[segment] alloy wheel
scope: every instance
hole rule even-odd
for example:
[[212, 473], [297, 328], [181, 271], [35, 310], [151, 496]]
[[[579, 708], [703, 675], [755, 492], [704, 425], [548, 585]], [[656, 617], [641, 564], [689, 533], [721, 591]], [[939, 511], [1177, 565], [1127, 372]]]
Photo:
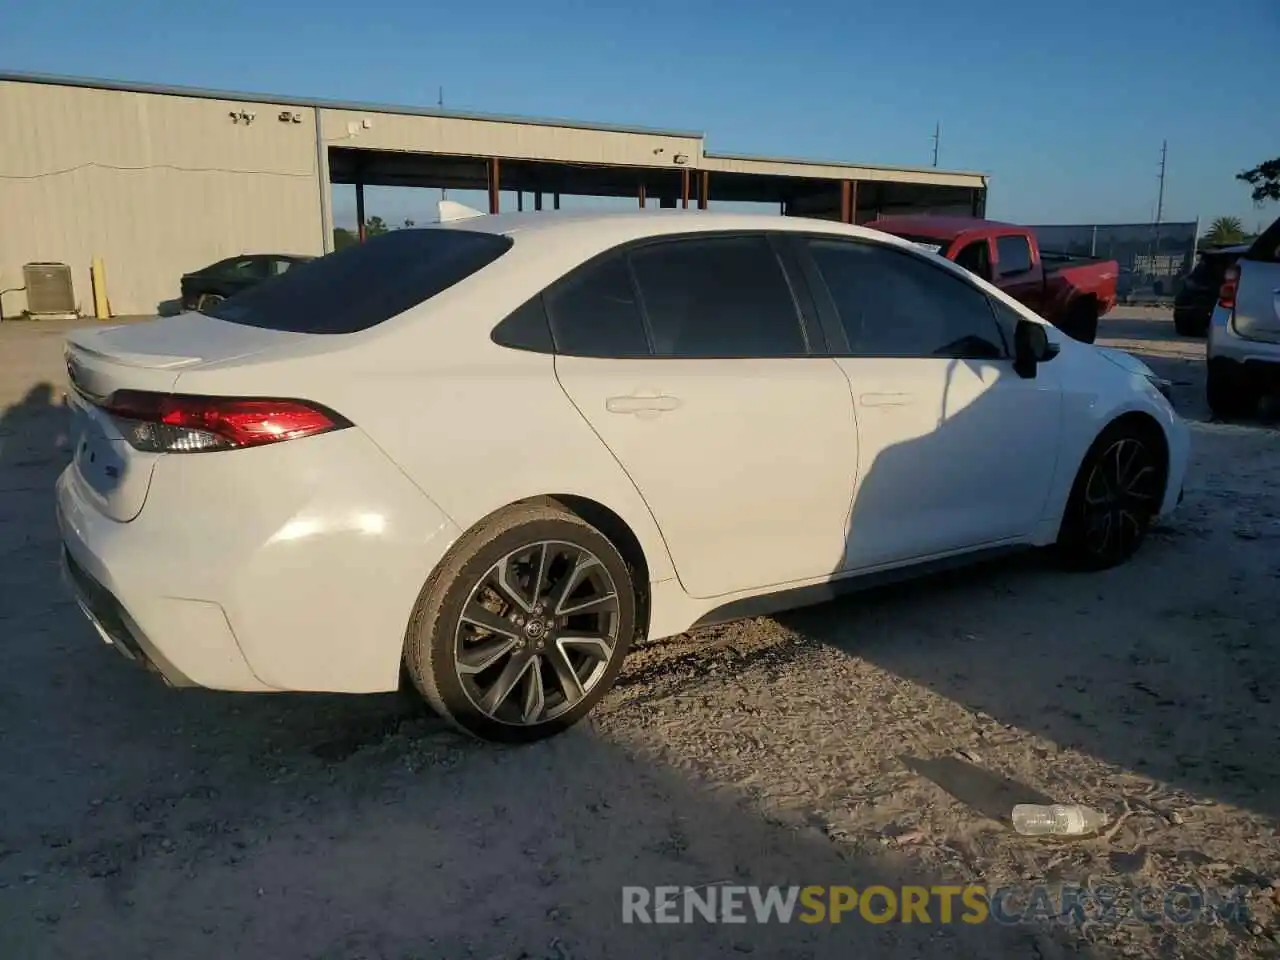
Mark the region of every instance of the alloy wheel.
[[616, 584], [602, 561], [590, 550], [569, 542], [549, 540], [527, 544], [503, 556], [480, 577], [466, 599], [454, 633], [454, 666], [463, 690], [474, 707], [496, 722], [528, 726], [552, 720], [576, 706], [604, 676], [617, 646], [620, 617]]
[[1087, 550], [1098, 556], [1126, 556], [1136, 549], [1152, 516], [1157, 512], [1160, 478], [1156, 460], [1144, 443], [1132, 436], [1113, 441], [1095, 462], [1084, 488], [1084, 543]]

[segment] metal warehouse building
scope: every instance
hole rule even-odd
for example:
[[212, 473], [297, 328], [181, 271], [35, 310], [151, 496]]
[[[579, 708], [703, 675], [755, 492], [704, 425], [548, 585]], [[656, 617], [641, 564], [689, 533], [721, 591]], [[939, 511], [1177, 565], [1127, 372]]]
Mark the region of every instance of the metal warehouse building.
[[781, 213], [862, 222], [883, 213], [923, 211], [983, 214], [988, 180], [982, 174], [709, 153], [703, 134], [557, 120], [466, 114], [440, 110], [299, 99], [83, 79], [0, 73], [0, 292], [0, 311], [11, 317], [29, 308], [23, 281], [25, 263], [67, 263], [81, 312], [95, 313], [89, 265], [97, 257], [105, 268], [105, 289], [111, 315], [150, 314], [177, 294], [179, 275], [219, 259], [246, 252], [323, 253], [333, 246], [332, 184], [354, 185], [360, 211], [365, 186], [412, 186], [487, 191], [493, 213], [503, 202], [529, 210], [558, 208], [561, 196], [631, 197], [640, 205], [699, 207], [730, 200], [776, 203]]

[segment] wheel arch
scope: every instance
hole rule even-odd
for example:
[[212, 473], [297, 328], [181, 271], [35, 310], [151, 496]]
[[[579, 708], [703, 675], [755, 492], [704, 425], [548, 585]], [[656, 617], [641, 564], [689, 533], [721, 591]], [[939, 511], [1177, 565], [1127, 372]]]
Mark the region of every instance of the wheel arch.
[[1059, 532], [1064, 521], [1072, 493], [1080, 482], [1086, 466], [1101, 444], [1114, 432], [1127, 428], [1139, 433], [1153, 442], [1161, 457], [1163, 470], [1160, 489], [1161, 503], [1165, 497], [1169, 481], [1171, 452], [1168, 438], [1163, 427], [1157, 418], [1145, 410], [1133, 409], [1115, 414], [1097, 431], [1077, 463], [1060, 510], [1056, 527]]
[[649, 601], [651, 577], [649, 562], [642, 544], [632, 527], [620, 514], [605, 504], [584, 495], [565, 493], [549, 493], [524, 498], [511, 505], [542, 504], [565, 509], [599, 530], [617, 549], [624, 559], [635, 571], [633, 582], [637, 597], [637, 622], [643, 632], [647, 633], [650, 605]]

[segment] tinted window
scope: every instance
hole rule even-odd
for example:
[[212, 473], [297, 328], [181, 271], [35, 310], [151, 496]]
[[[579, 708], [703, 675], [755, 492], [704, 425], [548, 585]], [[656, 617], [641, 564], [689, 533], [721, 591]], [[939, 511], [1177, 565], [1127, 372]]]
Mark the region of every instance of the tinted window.
[[249, 279], [266, 276], [266, 264], [257, 258], [251, 257], [235, 257], [218, 262], [198, 272], [229, 279]]
[[620, 254], [588, 263], [555, 285], [545, 298], [551, 330], [557, 352], [570, 355], [601, 357], [623, 357], [649, 354], [649, 345], [627, 264]]
[[1013, 347], [1015, 340], [1015, 331], [1018, 324], [1023, 318], [1019, 313], [1000, 301], [991, 298], [989, 302], [993, 311], [1007, 351], [1011, 355], [1013, 351]]
[[370, 328], [423, 302], [488, 265], [513, 245], [509, 237], [456, 229], [408, 229], [389, 232], [290, 269], [268, 283], [259, 284], [203, 311], [208, 315], [234, 323], [284, 331], [321, 334], [343, 334]]
[[835, 305], [852, 354], [863, 356], [934, 356], [996, 358], [1005, 356], [1004, 345], [985, 296], [971, 285], [920, 258], [900, 251], [874, 245], [813, 239], [806, 244]]
[[985, 239], [972, 242], [964, 246], [954, 259], [957, 264], [984, 279], [991, 279], [989, 244]]
[[1028, 271], [1031, 267], [1031, 255], [1029, 241], [1025, 236], [1002, 236], [996, 240], [999, 273], [1003, 276]]
[[1249, 261], [1280, 262], [1280, 219], [1277, 219], [1260, 235], [1256, 239], [1242, 258]]
[[807, 347], [790, 285], [768, 240], [761, 236], [686, 239], [655, 244], [633, 251], [631, 260], [652, 333], [655, 355], [677, 357], [780, 357], [806, 355]]
[[491, 333], [491, 339], [497, 344], [511, 348], [546, 353], [555, 352], [542, 294], [538, 294], [515, 310], [497, 325]]

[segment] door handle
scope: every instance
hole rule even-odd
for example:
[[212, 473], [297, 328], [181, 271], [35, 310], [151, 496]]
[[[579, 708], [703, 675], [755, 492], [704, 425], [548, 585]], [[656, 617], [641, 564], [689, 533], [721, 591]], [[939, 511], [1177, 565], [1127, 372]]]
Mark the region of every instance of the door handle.
[[914, 403], [916, 396], [906, 393], [863, 393], [858, 398], [860, 406], [869, 407], [904, 406]]
[[631, 414], [645, 418], [655, 417], [659, 414], [677, 409], [681, 404], [680, 398], [660, 394], [654, 394], [636, 394], [625, 396], [616, 396], [607, 398], [605, 404], [607, 410], [612, 413]]

